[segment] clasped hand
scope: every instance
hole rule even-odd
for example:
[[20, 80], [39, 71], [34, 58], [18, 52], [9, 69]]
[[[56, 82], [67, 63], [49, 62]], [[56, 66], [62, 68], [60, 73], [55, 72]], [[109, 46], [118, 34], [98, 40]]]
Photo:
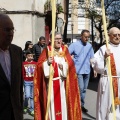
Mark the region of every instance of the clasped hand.
[[[53, 59], [53, 57], [49, 57], [47, 61], [49, 66], [51, 63], [52, 65]], [[63, 65], [62, 64], [58, 64], [59, 69], [62, 70], [63, 70]]]

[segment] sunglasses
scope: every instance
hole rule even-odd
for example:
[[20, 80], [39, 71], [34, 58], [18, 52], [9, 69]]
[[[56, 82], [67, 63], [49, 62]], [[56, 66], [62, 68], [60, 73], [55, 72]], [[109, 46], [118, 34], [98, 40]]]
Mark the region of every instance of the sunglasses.
[[118, 37], [116, 36], [120, 37], [120, 34], [112, 34], [113, 37]]

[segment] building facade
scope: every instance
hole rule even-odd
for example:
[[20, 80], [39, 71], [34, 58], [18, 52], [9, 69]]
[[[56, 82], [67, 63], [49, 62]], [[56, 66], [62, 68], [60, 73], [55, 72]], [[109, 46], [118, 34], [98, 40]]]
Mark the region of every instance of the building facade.
[[69, 12], [68, 25], [67, 38], [71, 39], [71, 42], [73, 42], [80, 38], [80, 34], [83, 29], [87, 29], [90, 30], [91, 28], [91, 20], [85, 17], [86, 12], [85, 11], [85, 10], [81, 8], [82, 3], [83, 4], [87, 4], [85, 5], [89, 4], [89, 1], [87, 0], [69, 0]]

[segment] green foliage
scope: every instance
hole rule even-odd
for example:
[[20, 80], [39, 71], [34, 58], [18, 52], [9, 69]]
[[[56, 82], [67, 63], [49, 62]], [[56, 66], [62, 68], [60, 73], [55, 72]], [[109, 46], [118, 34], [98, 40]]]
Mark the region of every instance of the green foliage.
[[91, 11], [87, 10], [85, 18], [86, 17], [90, 19], [93, 17], [93, 18], [97, 20], [101, 20], [102, 16], [100, 14], [99, 15], [97, 11], [93, 10]]
[[[52, 9], [51, 2], [49, 1], [47, 1], [44, 6], [44, 12], [51, 11], [52, 11]], [[56, 11], [58, 14], [63, 13], [63, 8], [61, 4], [56, 4]]]
[[51, 3], [52, 2], [48, 1], [44, 4], [44, 12], [51, 11], [52, 10]]
[[63, 13], [63, 9], [61, 5], [62, 4], [57, 4], [57, 10], [58, 14], [61, 13]]

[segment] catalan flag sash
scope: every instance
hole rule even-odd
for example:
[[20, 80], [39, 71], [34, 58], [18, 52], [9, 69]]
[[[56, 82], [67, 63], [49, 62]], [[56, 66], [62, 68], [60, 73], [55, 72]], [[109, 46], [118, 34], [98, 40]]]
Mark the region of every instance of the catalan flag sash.
[[[116, 77], [112, 77], [113, 88], [114, 98], [115, 105], [120, 105], [120, 100], [118, 96], [118, 78]], [[117, 76], [116, 67], [114, 59], [113, 53], [110, 54], [110, 58], [111, 72], [112, 76]]]

